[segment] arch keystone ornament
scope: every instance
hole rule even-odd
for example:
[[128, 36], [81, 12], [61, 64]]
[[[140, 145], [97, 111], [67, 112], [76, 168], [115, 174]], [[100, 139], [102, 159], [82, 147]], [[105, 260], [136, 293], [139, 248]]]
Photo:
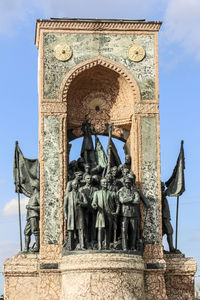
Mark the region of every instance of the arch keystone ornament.
[[[186, 258], [183, 254], [171, 253], [164, 255], [162, 241], [162, 209], [160, 159], [158, 59], [158, 32], [162, 22], [147, 22], [143, 20], [113, 20], [53, 18], [49, 20], [37, 20], [35, 40], [39, 54], [38, 80], [39, 88], [39, 132], [40, 198], [40, 212], [39, 233], [40, 253], [20, 253], [5, 261], [3, 271], [5, 278], [5, 299], [22, 300], [108, 299], [125, 300], [192, 300], [194, 292], [194, 276], [196, 269], [195, 260]], [[82, 136], [83, 140], [79, 158], [70, 162], [71, 141]], [[124, 142], [125, 162], [121, 162], [112, 138], [116, 138]], [[105, 155], [98, 135], [108, 136], [108, 151]], [[95, 135], [95, 148], [91, 135]]]

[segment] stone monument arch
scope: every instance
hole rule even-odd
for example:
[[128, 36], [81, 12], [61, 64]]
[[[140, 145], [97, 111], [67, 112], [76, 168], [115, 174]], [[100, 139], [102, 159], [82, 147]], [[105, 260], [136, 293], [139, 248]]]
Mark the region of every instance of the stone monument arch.
[[[67, 108], [67, 128], [74, 138], [82, 135], [81, 127], [83, 122], [87, 119], [92, 124], [96, 134], [107, 134], [105, 124], [115, 124], [113, 136], [126, 142], [130, 143], [130, 133], [132, 122], [135, 118], [135, 113], [134, 108], [136, 102], [140, 102], [140, 90], [136, 80], [130, 72], [123, 66], [113, 61], [99, 56], [81, 63], [67, 73], [61, 85], [60, 94], [61, 101], [66, 102]], [[134, 157], [136, 156], [132, 153]]]
[[[181, 255], [170, 257], [164, 255], [162, 243], [162, 220], [161, 197], [159, 105], [158, 60], [158, 32], [162, 22], [152, 22], [128, 20], [56, 19], [37, 20], [35, 41], [39, 55], [38, 78], [39, 100], [39, 152], [40, 174], [40, 254], [21, 253], [6, 261], [4, 267], [6, 299], [16, 299], [27, 300], [27, 293], [29, 289], [29, 299], [39, 300], [78, 299], [128, 299], [132, 300], [157, 299], [193, 299], [193, 280], [196, 262]], [[132, 160], [131, 168], [136, 177], [137, 188], [136, 195], [143, 195], [148, 201], [148, 207], [139, 202], [143, 227], [142, 234], [144, 249], [140, 253], [125, 249], [95, 249], [84, 251], [63, 251], [66, 225], [63, 215], [63, 207], [66, 198], [69, 142], [84, 135], [82, 127], [86, 121], [91, 125], [91, 134], [108, 135], [110, 131], [113, 136], [125, 142]], [[108, 130], [113, 123], [113, 132]], [[175, 285], [178, 277], [179, 286]]]

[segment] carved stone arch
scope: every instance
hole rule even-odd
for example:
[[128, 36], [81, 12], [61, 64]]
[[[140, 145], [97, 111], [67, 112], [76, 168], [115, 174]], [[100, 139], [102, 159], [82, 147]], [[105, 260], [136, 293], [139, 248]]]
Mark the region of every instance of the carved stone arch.
[[140, 89], [138, 84], [136, 80], [130, 71], [120, 64], [113, 61], [107, 58], [100, 56], [98, 56], [91, 59], [85, 61], [77, 65], [69, 71], [63, 80], [60, 89], [59, 98], [61, 102], [66, 102], [67, 100], [68, 91], [71, 83], [79, 74], [87, 70], [99, 65], [114, 71], [124, 78], [129, 84], [132, 89], [132, 90], [134, 97], [134, 102], [139, 102], [141, 99]]

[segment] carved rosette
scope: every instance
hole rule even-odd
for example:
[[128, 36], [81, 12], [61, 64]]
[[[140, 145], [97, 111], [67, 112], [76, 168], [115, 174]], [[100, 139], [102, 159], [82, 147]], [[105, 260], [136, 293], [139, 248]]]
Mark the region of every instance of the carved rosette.
[[92, 126], [95, 132], [97, 132], [101, 134], [103, 134], [106, 129], [105, 124], [110, 122], [109, 121], [110, 117], [109, 116], [109, 112], [111, 108], [113, 103], [111, 95], [107, 94], [103, 92], [97, 91], [98, 92], [93, 92], [83, 100], [83, 107], [85, 111], [85, 117], [89, 122]]

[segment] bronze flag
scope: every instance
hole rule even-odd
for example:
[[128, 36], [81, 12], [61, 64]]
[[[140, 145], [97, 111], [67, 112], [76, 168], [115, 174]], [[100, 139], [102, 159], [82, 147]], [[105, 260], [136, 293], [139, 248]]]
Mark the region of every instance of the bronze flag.
[[37, 173], [38, 171], [38, 159], [28, 159], [24, 157], [22, 152], [19, 146], [17, 141], [15, 147], [14, 160], [13, 173], [14, 177], [15, 191], [23, 194], [28, 197], [32, 197], [31, 196], [33, 192], [33, 187], [38, 179]]
[[174, 169], [172, 175], [166, 183], [165, 181], [166, 187], [167, 185], [166, 195], [170, 197], [180, 196], [185, 190], [185, 181], [184, 177], [185, 161], [184, 154], [183, 141], [181, 141], [181, 146], [180, 151], [175, 168]]
[[99, 165], [104, 168], [106, 167], [107, 163], [107, 157], [104, 150], [102, 145], [98, 137], [95, 134], [95, 153], [96, 161], [97, 165]]

